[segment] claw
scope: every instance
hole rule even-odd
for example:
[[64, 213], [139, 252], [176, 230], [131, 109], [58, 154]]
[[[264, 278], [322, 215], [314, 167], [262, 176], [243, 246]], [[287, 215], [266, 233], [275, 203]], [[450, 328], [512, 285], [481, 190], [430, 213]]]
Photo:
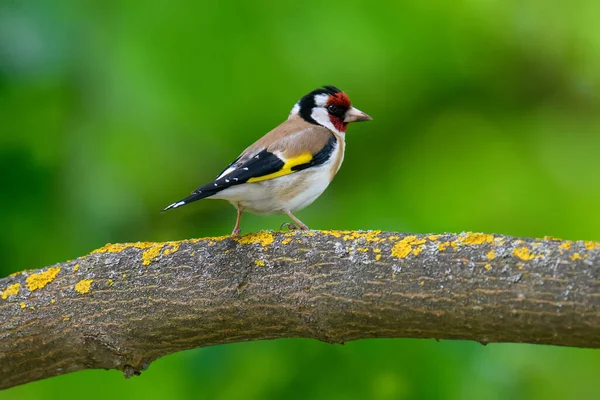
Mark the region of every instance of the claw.
[[286, 227], [291, 231], [294, 230], [299, 230], [300, 228], [296, 225], [292, 223], [288, 222], [284, 222], [280, 227], [280, 230], [283, 230], [285, 226]]

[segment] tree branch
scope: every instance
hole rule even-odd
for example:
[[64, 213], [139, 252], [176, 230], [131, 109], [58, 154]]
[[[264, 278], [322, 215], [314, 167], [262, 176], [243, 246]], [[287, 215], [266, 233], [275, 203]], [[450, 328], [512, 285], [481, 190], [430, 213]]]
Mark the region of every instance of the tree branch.
[[562, 241], [555, 239], [525, 239], [469, 233], [458, 235], [408, 235], [380, 232], [311, 231], [283, 233], [260, 232], [235, 238], [223, 237], [160, 243], [110, 244], [83, 257], [39, 270], [21, 272], [0, 280], [0, 389], [70, 372], [91, 368], [120, 369], [128, 376], [140, 373], [154, 360], [166, 354], [197, 347], [251, 340], [300, 337], [338, 343], [363, 338], [402, 337], [475, 340], [481, 342], [519, 342], [600, 348], [600, 243]]

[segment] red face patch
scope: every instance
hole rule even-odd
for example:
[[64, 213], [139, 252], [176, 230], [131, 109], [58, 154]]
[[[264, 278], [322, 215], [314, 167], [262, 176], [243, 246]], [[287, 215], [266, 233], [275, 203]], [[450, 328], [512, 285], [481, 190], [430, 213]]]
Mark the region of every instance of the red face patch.
[[339, 107], [347, 109], [351, 106], [351, 104], [350, 100], [346, 94], [346, 93], [342, 92], [338, 92], [333, 95], [330, 96], [327, 105], [332, 104], [334, 104]]
[[341, 132], [345, 132], [348, 124], [343, 121], [345, 113], [350, 107], [351, 105], [350, 99], [348, 97], [344, 92], [339, 92], [329, 96], [329, 97], [326, 107], [328, 107], [332, 104], [336, 106], [339, 111], [343, 112], [337, 115], [330, 112], [329, 117], [331, 122], [337, 130]]

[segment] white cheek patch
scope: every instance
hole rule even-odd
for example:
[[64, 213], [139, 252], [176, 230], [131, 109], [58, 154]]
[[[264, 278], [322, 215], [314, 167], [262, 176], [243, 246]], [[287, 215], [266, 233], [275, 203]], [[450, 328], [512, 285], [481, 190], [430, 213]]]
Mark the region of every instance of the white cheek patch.
[[298, 114], [300, 110], [300, 106], [299, 103], [296, 103], [293, 107], [288, 117], [288, 119], [289, 119]]
[[323, 107], [326, 105], [329, 98], [329, 95], [327, 94], [319, 94], [321, 95], [317, 95], [314, 97], [315, 105], [318, 107]]
[[325, 108], [319, 107], [315, 107], [312, 111], [311, 116], [318, 124], [327, 128], [333, 131], [333, 132], [340, 133], [335, 127], [332, 123], [329, 117], [329, 114]]

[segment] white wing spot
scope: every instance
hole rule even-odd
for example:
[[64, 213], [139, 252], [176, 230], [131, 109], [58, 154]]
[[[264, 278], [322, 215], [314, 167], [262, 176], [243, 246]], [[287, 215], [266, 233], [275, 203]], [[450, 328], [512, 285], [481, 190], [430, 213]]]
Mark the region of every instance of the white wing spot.
[[227, 168], [222, 174], [217, 177], [217, 179], [220, 179], [225, 176], [236, 170], [236, 167], [234, 166]]
[[[260, 158], [260, 155], [257, 155], [253, 158], [258, 159]], [[246, 167], [246, 169], [247, 169], [247, 168]]]
[[186, 204], [184, 201], [179, 201], [181, 202], [174, 203], [171, 207], [173, 208], [177, 208]]
[[215, 182], [214, 185], [215, 187], [219, 185]]
[[244, 167], [243, 170], [248, 171], [248, 167]]
[[225, 179], [225, 182], [228, 183], [231, 181], [229, 179]]
[[240, 179], [236, 178], [233, 178], [234, 181], [238, 181]]

